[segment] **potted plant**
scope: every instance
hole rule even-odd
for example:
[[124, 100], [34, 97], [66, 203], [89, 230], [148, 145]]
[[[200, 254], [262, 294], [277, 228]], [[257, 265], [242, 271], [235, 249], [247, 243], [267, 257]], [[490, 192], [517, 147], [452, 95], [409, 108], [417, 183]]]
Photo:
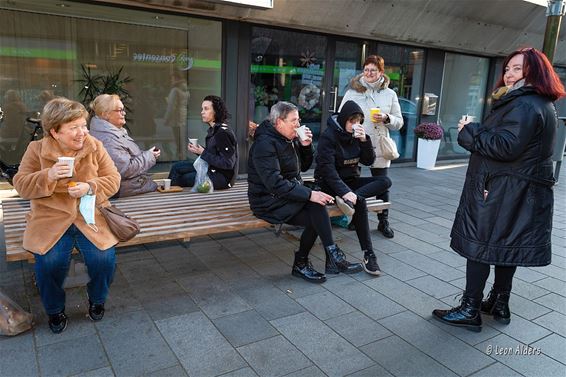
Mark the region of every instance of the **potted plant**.
[[[90, 67], [81, 64], [82, 77], [76, 81], [82, 85], [78, 95], [82, 97], [81, 101], [88, 110], [90, 102], [100, 94], [116, 94], [120, 97], [122, 101], [126, 102], [130, 95], [126, 88], [126, 84], [132, 81], [131, 77], [122, 75], [124, 66], [117, 69], [111, 69], [101, 74], [93, 74]], [[126, 104], [126, 110], [129, 110], [127, 106]]]
[[432, 169], [434, 168], [441, 140], [444, 132], [442, 127], [438, 123], [430, 122], [426, 122], [418, 125], [414, 130], [414, 132], [418, 139], [417, 160], [417, 168], [428, 169]]

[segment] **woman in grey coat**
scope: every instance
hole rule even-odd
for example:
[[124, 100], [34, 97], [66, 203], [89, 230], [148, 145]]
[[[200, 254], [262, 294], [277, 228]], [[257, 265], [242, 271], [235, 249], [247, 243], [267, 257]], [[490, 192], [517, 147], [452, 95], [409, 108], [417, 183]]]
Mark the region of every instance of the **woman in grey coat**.
[[156, 190], [158, 185], [152, 180], [148, 170], [155, 165], [157, 159], [160, 155], [160, 151], [154, 147], [143, 152], [123, 127], [126, 123], [124, 106], [118, 95], [103, 94], [96, 97], [90, 105], [95, 114], [90, 123], [90, 134], [102, 142], [116, 166], [122, 178], [119, 191], [116, 196], [122, 197], [135, 195]]

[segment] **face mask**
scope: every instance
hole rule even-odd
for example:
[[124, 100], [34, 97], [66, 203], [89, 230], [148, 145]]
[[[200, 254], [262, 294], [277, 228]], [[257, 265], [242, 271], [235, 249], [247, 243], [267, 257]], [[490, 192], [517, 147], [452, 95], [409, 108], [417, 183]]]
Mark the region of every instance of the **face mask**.
[[96, 195], [85, 195], [80, 198], [79, 210], [84, 219], [88, 226], [92, 228], [96, 232], [98, 232], [98, 229], [95, 224], [95, 207]]

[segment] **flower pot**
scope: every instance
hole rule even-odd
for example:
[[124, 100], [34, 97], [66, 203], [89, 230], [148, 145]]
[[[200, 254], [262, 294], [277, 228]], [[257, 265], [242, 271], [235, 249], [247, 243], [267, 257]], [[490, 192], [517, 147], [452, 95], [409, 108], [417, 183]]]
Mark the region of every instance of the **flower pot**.
[[440, 140], [427, 140], [419, 138], [418, 140], [417, 159], [417, 168], [427, 169], [429, 170], [434, 168], [440, 144]]

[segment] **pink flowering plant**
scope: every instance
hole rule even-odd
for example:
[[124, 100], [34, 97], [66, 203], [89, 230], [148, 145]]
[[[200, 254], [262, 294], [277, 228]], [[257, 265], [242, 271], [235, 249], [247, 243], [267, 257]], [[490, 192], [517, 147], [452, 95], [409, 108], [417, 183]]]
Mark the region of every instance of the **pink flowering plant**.
[[418, 125], [414, 130], [415, 135], [419, 138], [427, 140], [438, 140], [442, 139], [444, 131], [442, 127], [438, 123], [430, 122], [430, 123], [426, 122]]

